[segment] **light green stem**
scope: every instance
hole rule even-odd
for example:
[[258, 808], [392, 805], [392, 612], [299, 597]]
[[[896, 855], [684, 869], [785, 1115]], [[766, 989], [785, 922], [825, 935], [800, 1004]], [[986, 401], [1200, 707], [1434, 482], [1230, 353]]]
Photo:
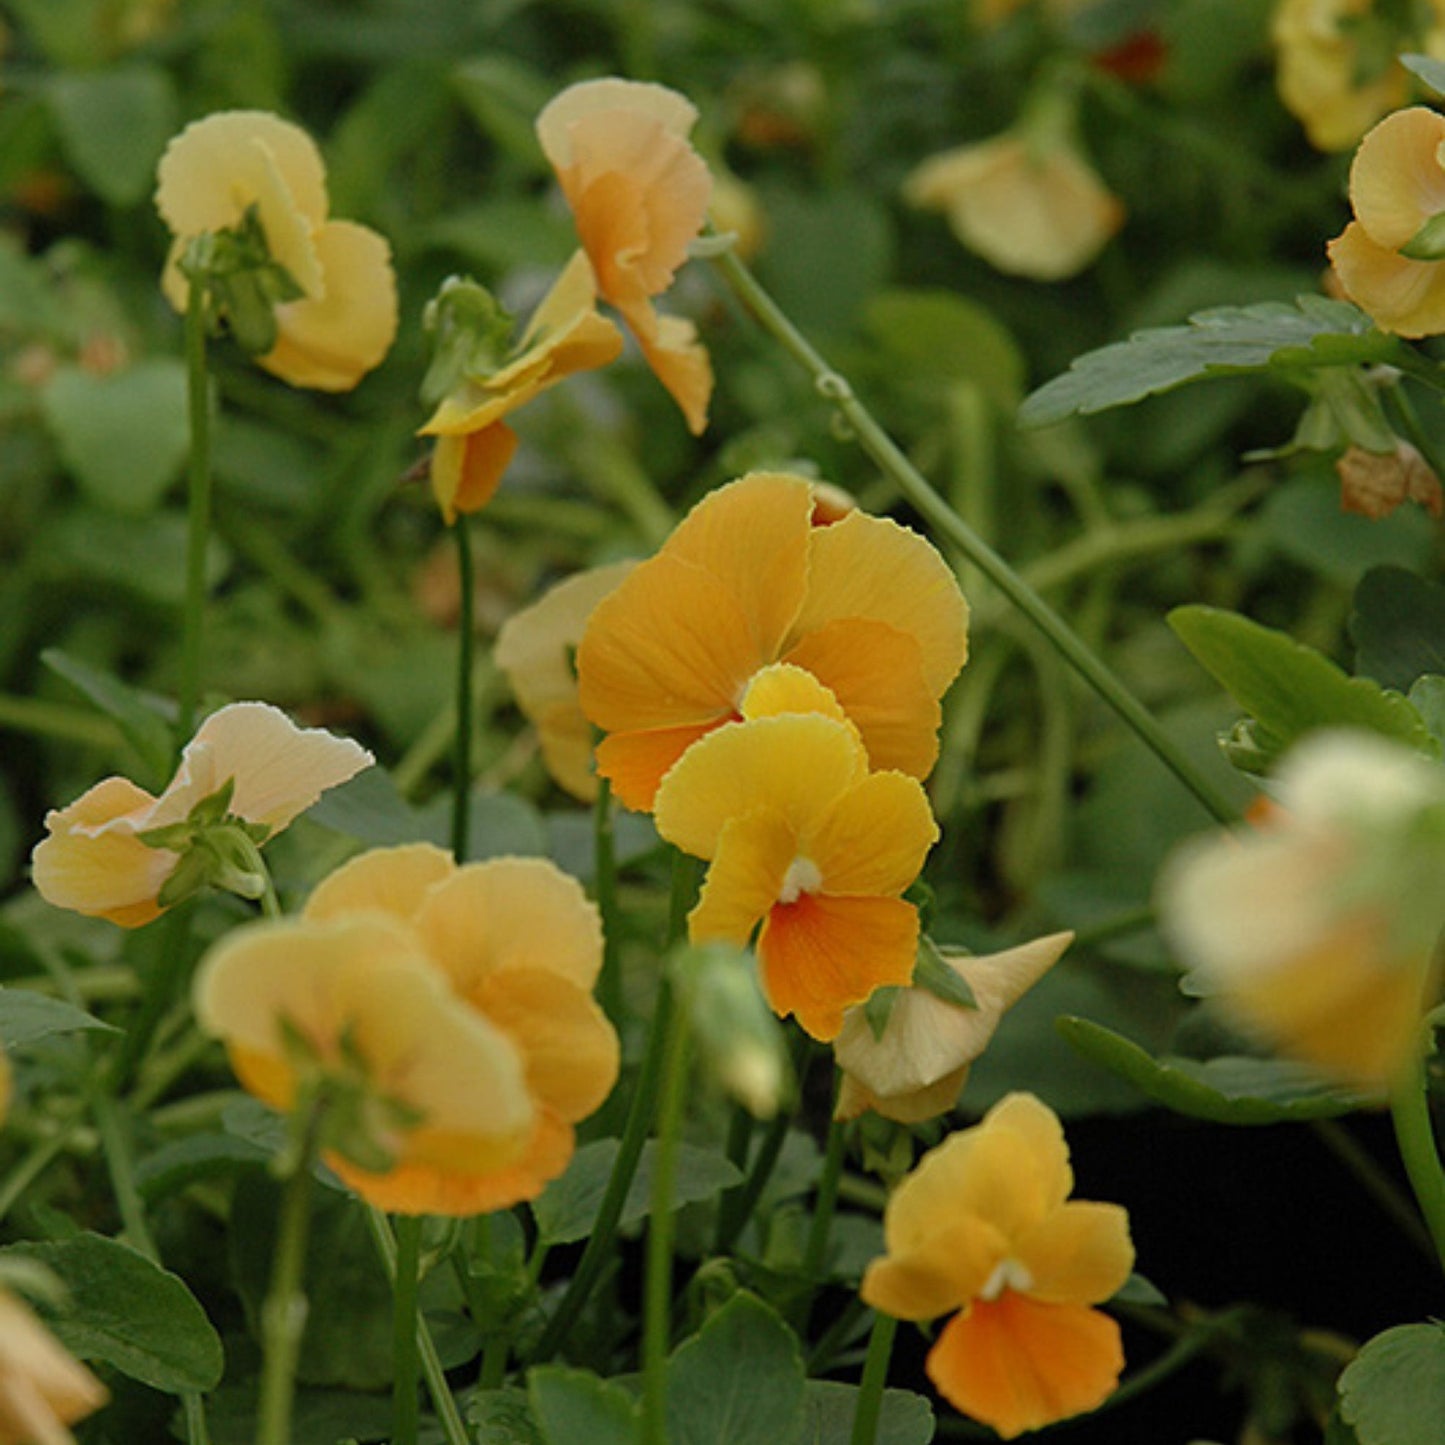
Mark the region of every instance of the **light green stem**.
[[1027, 582], [945, 502], [858, 399], [847, 380], [830, 366], [787, 317], [732, 250], [713, 256], [714, 264], [755, 318], [811, 376], [818, 392], [846, 422], [861, 445], [942, 541], [957, 549], [1035, 626], [1066, 662], [1160, 759], [1218, 822], [1234, 824], [1239, 814], [1119, 679]]
[[895, 1318], [877, 1311], [872, 1325], [849, 1445], [874, 1445], [882, 1409], [883, 1395], [897, 1323]]
[[106, 1089], [107, 1080], [102, 1079], [93, 1096], [93, 1113], [124, 1229], [133, 1247], [154, 1261], [159, 1262], [159, 1253], [145, 1216], [143, 1203], [136, 1186], [130, 1147], [116, 1101]]
[[394, 1231], [397, 1247], [393, 1291], [393, 1445], [416, 1445], [419, 1423], [417, 1327], [420, 1255], [422, 1220], [416, 1216], [397, 1216]]
[[1426, 1063], [1433, 1050], [1435, 1029], [1442, 1023], [1441, 1011], [1426, 1018], [1422, 1026], [1416, 1055], [1391, 1092], [1391, 1109], [1397, 1143], [1406, 1172], [1441, 1264], [1445, 1269], [1445, 1172], [1442, 1167], [1429, 1104], [1429, 1087]]
[[209, 381], [206, 350], [207, 288], [192, 279], [184, 326], [188, 392], [189, 440], [188, 477], [188, 529], [185, 607], [176, 735], [177, 753], [192, 736], [200, 696], [207, 589], [206, 569], [212, 501]]
[[813, 1213], [803, 1255], [802, 1273], [811, 1288], [822, 1280], [838, 1193], [838, 1188], [846, 1147], [846, 1123], [835, 1119], [830, 1126], [823, 1168], [819, 1179]]
[[471, 744], [473, 724], [473, 665], [475, 646], [475, 589], [473, 556], [467, 516], [459, 513], [453, 525], [457, 549], [459, 590], [458, 640], [451, 841], [454, 858], [459, 865], [467, 860], [469, 844], [471, 772]]

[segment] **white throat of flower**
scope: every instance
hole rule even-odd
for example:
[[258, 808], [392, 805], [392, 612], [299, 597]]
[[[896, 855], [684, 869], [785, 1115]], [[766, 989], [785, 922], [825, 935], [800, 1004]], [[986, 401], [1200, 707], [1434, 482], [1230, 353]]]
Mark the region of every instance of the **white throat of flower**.
[[785, 904], [795, 903], [802, 894], [815, 892], [821, 887], [823, 880], [820, 869], [811, 859], [798, 855], [790, 863], [780, 887], [778, 902]]
[[1018, 1259], [1006, 1257], [997, 1264], [979, 1292], [979, 1298], [985, 1301], [994, 1301], [1007, 1289], [1025, 1292], [1033, 1287], [1034, 1281], [1031, 1273]]

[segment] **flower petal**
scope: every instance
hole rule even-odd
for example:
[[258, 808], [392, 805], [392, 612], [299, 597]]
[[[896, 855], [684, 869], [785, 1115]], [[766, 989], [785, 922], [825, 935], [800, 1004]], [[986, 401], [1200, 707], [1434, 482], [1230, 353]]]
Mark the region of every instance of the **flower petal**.
[[415, 918], [431, 888], [457, 870], [450, 853], [426, 842], [374, 849], [356, 856], [336, 869], [313, 890], [302, 915], [311, 921], [322, 921], [377, 910], [409, 923]]
[[721, 828], [715, 852], [697, 904], [689, 916], [690, 940], [698, 943], [720, 940], [746, 946], [754, 930], [779, 898], [789, 866], [796, 855], [797, 838], [784, 816], [775, 809], [763, 808], [743, 816], [730, 819]]
[[3, 1362], [3, 1384], [0, 1388], [0, 1441], [57, 1445], [72, 1440], [65, 1428], [97, 1410], [110, 1399], [107, 1390], [93, 1374], [66, 1351], [27, 1306], [7, 1290], [0, 1290], [0, 1358]]
[[901, 1320], [929, 1320], [965, 1305], [972, 1296], [971, 1282], [986, 1280], [1006, 1251], [1006, 1241], [992, 1225], [973, 1216], [956, 1214], [939, 1218], [925, 1236], [919, 1238], [907, 1254], [897, 1253], [870, 1262], [860, 1286], [860, 1296], [868, 1305]]
[[939, 834], [927, 797], [917, 780], [899, 772], [875, 772], [857, 782], [838, 797], [806, 841], [807, 854], [821, 871], [824, 890], [831, 895], [900, 895], [916, 880], [926, 856]]
[[458, 514], [470, 514], [480, 510], [493, 498], [520, 441], [515, 432], [504, 423], [498, 421], [462, 435], [437, 435], [429, 466], [429, 476], [434, 496], [446, 524], [452, 526]]
[[1011, 1252], [1032, 1278], [1028, 1293], [1037, 1300], [1089, 1305], [1108, 1300], [1129, 1278], [1135, 1259], [1127, 1212], [1117, 1204], [1068, 1200], [1032, 1230], [1013, 1242]]
[[1414, 106], [1389, 114], [1368, 132], [1359, 145], [1350, 170], [1350, 197], [1356, 217], [1372, 242], [1392, 252], [1408, 243], [1424, 223], [1445, 209], [1445, 170], [1440, 161], [1441, 146], [1445, 144], [1445, 116], [1424, 106]]
[[1099, 1407], [1115, 1388], [1124, 1362], [1119, 1326], [1102, 1312], [1075, 1304], [1043, 1303], [1009, 1289], [994, 1302], [977, 1301], [945, 1326], [926, 1361], [926, 1371], [938, 1390], [960, 1411], [987, 1424], [1005, 1439]]
[[602, 740], [595, 749], [595, 766], [599, 776], [608, 779], [614, 796], [627, 808], [639, 812], [651, 811], [661, 780], [692, 745], [720, 725], [721, 719], [691, 726], [616, 733]]

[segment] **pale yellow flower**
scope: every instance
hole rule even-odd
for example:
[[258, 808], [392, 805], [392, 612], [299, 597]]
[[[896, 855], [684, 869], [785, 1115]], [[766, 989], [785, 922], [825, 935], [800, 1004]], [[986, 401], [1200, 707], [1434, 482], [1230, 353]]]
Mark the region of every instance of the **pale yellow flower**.
[[26, 1305], [6, 1290], [0, 1289], [0, 1445], [74, 1445], [68, 1426], [89, 1415], [106, 1403], [109, 1394], [92, 1373], [64, 1350]]
[[158, 169], [157, 207], [175, 237], [161, 285], [176, 310], [186, 310], [190, 286], [178, 265], [190, 242], [201, 235], [236, 230], [253, 207], [271, 259], [288, 274], [303, 295], [274, 306], [277, 336], [273, 349], [257, 358], [259, 365], [294, 385], [330, 391], [347, 391], [384, 358], [397, 329], [397, 299], [388, 243], [378, 233], [356, 223], [329, 219], [324, 165], [314, 144], [302, 129], [265, 111], [233, 111], [214, 114], [191, 124], [170, 142]]
[[965, 1084], [971, 1066], [990, 1042], [1005, 1012], [1058, 961], [1074, 936], [1066, 932], [1043, 937], [1000, 953], [978, 956], [944, 955], [944, 960], [969, 985], [978, 1007], [972, 1009], [956, 1006], [917, 984], [901, 990], [894, 1001], [881, 1036], [876, 1036], [863, 1008], [850, 1009], [833, 1047], [842, 1076], [835, 1117], [849, 1120], [869, 1110], [902, 1123], [918, 1123], [951, 1110]]

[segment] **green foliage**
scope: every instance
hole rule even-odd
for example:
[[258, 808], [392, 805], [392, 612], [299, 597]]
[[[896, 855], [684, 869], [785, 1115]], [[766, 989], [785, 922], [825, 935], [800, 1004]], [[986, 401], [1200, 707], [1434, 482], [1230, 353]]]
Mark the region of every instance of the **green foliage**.
[[1339, 1377], [1340, 1419], [1352, 1429], [1358, 1445], [1428, 1445], [1438, 1432], [1439, 1421], [1445, 1414], [1445, 1326], [1435, 1322], [1392, 1327], [1369, 1341]]
[[1445, 674], [1445, 587], [1398, 567], [1380, 567], [1367, 573], [1355, 591], [1349, 632], [1356, 648], [1356, 670], [1389, 688], [1405, 692], [1426, 674]]
[[115, 1032], [113, 1026], [66, 1002], [27, 990], [0, 988], [0, 1043], [8, 1050], [16, 1050], [50, 1037], [89, 1030]]

